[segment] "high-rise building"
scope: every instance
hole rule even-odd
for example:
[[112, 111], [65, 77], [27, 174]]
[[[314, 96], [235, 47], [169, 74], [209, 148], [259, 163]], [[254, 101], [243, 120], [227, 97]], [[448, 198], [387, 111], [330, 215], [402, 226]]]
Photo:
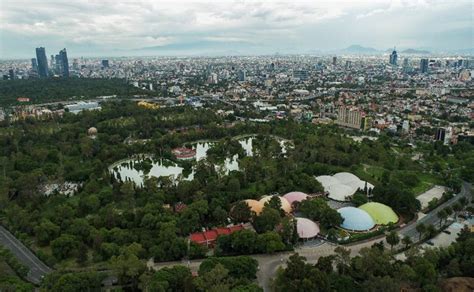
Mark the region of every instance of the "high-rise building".
[[52, 55], [50, 57], [50, 68], [54, 68], [55, 64], [55, 57], [56, 56]]
[[73, 59], [73, 64], [72, 66], [73, 70], [78, 71], [80, 70], [80, 68], [79, 64], [78, 59]]
[[428, 59], [421, 59], [420, 64], [420, 72], [423, 73], [427, 73], [428, 71], [429, 63]]
[[246, 82], [246, 71], [244, 70], [239, 70], [238, 75], [238, 81], [244, 82], [245, 80]]
[[109, 68], [109, 60], [105, 59], [106, 60], [102, 60], [101, 64], [102, 62], [102, 68]]
[[61, 76], [65, 77], [69, 77], [69, 65], [68, 61], [67, 52], [65, 48], [59, 52], [60, 62], [60, 72]]
[[398, 62], [398, 55], [395, 49], [394, 49], [392, 53], [390, 55], [389, 59], [389, 63], [394, 66], [397, 66]]
[[15, 73], [14, 69], [9, 69], [9, 78], [10, 80], [14, 80], [15, 78]]
[[439, 128], [436, 130], [435, 137], [435, 141], [443, 141], [443, 144], [446, 136], [446, 129], [444, 128]]
[[335, 55], [332, 60], [332, 65], [335, 66], [336, 66], [337, 62], [337, 58]]
[[348, 127], [356, 129], [361, 129], [362, 124], [363, 114], [358, 108], [349, 107], [345, 106], [341, 106], [338, 110], [338, 117], [336, 123], [337, 124], [344, 127]]
[[32, 58], [31, 60], [32, 70], [37, 72], [38, 70], [38, 66], [36, 58]]
[[351, 69], [351, 63], [352, 65], [351, 61], [346, 61], [345, 65], [345, 69], [347, 70]]
[[36, 53], [38, 69], [38, 74], [40, 78], [44, 78], [48, 77], [49, 73], [48, 70], [48, 63], [46, 55], [45, 48], [43, 47], [39, 47], [41, 48], [36, 48]]
[[54, 70], [56, 74], [60, 75], [61, 73], [61, 58], [59, 54], [57, 54], [56, 56], [55, 54]]

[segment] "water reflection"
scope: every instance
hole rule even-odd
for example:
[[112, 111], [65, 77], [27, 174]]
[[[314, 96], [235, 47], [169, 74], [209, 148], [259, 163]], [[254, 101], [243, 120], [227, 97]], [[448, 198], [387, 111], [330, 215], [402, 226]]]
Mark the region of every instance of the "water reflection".
[[[173, 162], [165, 159], [155, 159], [149, 155], [140, 155], [136, 157], [127, 159], [116, 162], [109, 167], [115, 178], [124, 181], [132, 181], [139, 186], [143, 186], [144, 177], [158, 177], [171, 176], [172, 180], [193, 180], [195, 171], [193, 166], [192, 170], [186, 177], [183, 173], [184, 169]], [[231, 171], [235, 171], [239, 170], [239, 162], [238, 164], [239, 155], [237, 154], [232, 157], [228, 157], [221, 163], [214, 165], [219, 173], [227, 174]], [[198, 161], [207, 158], [207, 151], [217, 142], [207, 141], [203, 141], [192, 144], [192, 148], [196, 150], [196, 160]], [[254, 156], [253, 147], [254, 136], [239, 139], [239, 142], [245, 151], [247, 156]], [[278, 139], [282, 150], [282, 154], [286, 153], [286, 140]]]

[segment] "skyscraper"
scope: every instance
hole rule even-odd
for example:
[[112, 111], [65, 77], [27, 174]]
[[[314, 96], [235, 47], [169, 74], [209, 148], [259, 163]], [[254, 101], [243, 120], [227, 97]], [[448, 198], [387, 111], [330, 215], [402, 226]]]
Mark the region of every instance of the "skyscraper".
[[15, 73], [14, 69], [9, 69], [9, 78], [10, 80], [14, 80], [15, 78]]
[[37, 72], [38, 71], [38, 67], [36, 58], [32, 58], [31, 61], [32, 66], [32, 70]]
[[48, 61], [46, 55], [45, 48], [43, 47], [39, 47], [41, 48], [36, 48], [36, 52], [38, 69], [38, 74], [40, 78], [44, 78], [48, 77]]
[[345, 69], [347, 70], [351, 69], [351, 63], [352, 65], [351, 61], [346, 61], [345, 65]]
[[335, 66], [336, 66], [337, 62], [337, 58], [335, 55], [332, 60], [332, 65]]
[[394, 66], [397, 66], [398, 58], [398, 56], [396, 50], [394, 49], [390, 56], [389, 61], [390, 64]]
[[245, 80], [246, 82], [246, 71], [244, 70], [239, 70], [238, 75], [238, 81], [244, 82]]
[[69, 77], [69, 67], [67, 53], [66, 49], [65, 48], [59, 52], [60, 62], [60, 74], [64, 77]]
[[421, 59], [420, 64], [420, 72], [423, 73], [427, 73], [428, 71], [429, 62], [428, 59]]
[[109, 60], [105, 59], [103, 60], [102, 61], [102, 68], [109, 68]]

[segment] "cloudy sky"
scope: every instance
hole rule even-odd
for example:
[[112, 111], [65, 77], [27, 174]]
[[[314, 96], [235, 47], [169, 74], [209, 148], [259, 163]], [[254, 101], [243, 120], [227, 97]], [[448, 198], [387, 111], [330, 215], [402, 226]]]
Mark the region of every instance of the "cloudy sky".
[[45, 46], [49, 55], [66, 46], [70, 56], [108, 56], [154, 54], [201, 54], [238, 53], [245, 54], [302, 53], [341, 49], [356, 44], [383, 50], [396, 46], [400, 48], [419, 48], [444, 51], [474, 47], [473, 0], [295, 0], [205, 0], [59, 0], [0, 0], [0, 58], [32, 57], [36, 46]]

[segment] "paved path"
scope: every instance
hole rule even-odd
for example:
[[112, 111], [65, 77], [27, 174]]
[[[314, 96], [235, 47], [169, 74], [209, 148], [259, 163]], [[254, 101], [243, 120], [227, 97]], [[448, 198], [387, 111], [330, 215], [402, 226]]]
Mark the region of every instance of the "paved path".
[[[259, 262], [259, 270], [257, 274], [257, 281], [265, 291], [270, 291], [271, 279], [275, 274], [276, 270], [281, 266], [284, 267], [289, 257], [293, 252], [282, 253], [270, 255], [252, 255]], [[440, 221], [437, 216], [438, 211], [454, 204], [461, 198], [469, 195], [470, 191], [471, 185], [467, 183], [463, 183], [461, 192], [419, 220], [403, 227], [398, 230], [400, 236], [408, 235], [413, 238], [413, 242], [418, 241], [418, 232], [415, 230], [417, 223], [421, 222], [425, 224], [435, 224]], [[338, 246], [327, 242], [317, 246], [305, 246], [295, 249], [300, 255], [305, 257], [309, 263], [316, 263], [320, 257], [334, 254], [334, 249]], [[196, 260], [188, 262], [179, 262], [153, 263], [151, 260], [147, 262], [148, 267], [158, 270], [163, 267], [180, 264], [188, 266], [193, 271], [197, 271], [202, 260]], [[386, 247], [385, 237], [380, 237], [375, 239], [343, 246], [345, 248], [351, 250], [351, 256], [357, 255], [362, 248], [369, 247], [376, 243], [383, 242]]]
[[403, 236], [408, 235], [415, 243], [419, 238], [419, 234], [416, 230], [416, 225], [422, 223], [425, 225], [433, 225], [438, 228], [439, 223], [439, 219], [437, 213], [448, 206], [452, 206], [456, 203], [463, 197], [468, 197], [470, 194], [470, 190], [472, 185], [466, 182], [463, 182], [461, 192], [449, 200], [445, 202], [430, 212], [417, 221], [416, 224], [412, 224], [406, 226], [399, 231], [400, 235]]
[[17, 239], [7, 230], [2, 226], [0, 226], [0, 243], [11, 251], [19, 261], [30, 269], [30, 270], [27, 276], [27, 280], [38, 285], [41, 281], [42, 277], [53, 271], [40, 260], [25, 246]]

